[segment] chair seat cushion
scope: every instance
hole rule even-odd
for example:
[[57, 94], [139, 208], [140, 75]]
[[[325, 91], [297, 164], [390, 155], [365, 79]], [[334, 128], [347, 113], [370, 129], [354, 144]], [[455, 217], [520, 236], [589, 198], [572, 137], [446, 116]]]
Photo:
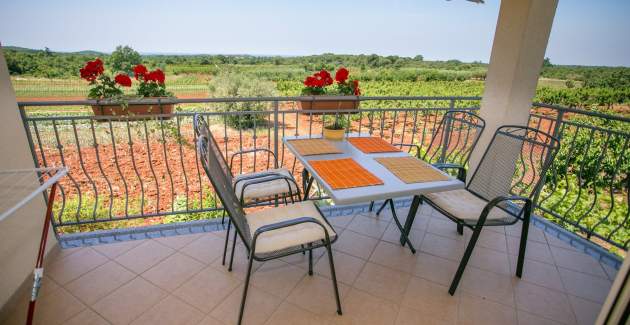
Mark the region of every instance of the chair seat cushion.
[[[325, 232], [321, 226], [312, 222], [308, 222], [263, 233], [257, 238], [255, 253], [260, 254], [281, 250], [292, 247], [319, 241], [325, 239]], [[321, 214], [312, 201], [304, 201], [279, 207], [270, 208], [253, 212], [246, 215], [247, 222], [253, 237], [256, 230], [263, 226], [293, 219], [303, 217], [312, 217], [324, 225], [328, 232], [331, 242], [336, 234]]]
[[[487, 202], [464, 189], [427, 194], [425, 197], [431, 203], [448, 213], [453, 217], [460, 220], [469, 225], [475, 225], [480, 217], [481, 213]], [[501, 224], [512, 223], [516, 220], [514, 216], [497, 207], [495, 207], [490, 210], [486, 220], [485, 225]]]
[[[254, 184], [246, 186], [243, 195], [243, 201], [262, 200], [266, 200], [274, 197], [277, 195], [281, 197], [291, 191], [293, 193], [297, 193], [298, 189], [294, 183], [283, 179], [270, 180], [271, 181]], [[250, 179], [238, 182], [239, 180], [244, 178], [270, 172], [277, 173], [292, 179], [294, 179], [287, 169], [281, 168], [277, 169], [272, 169], [262, 172], [237, 175], [234, 180], [235, 184], [235, 192], [238, 199], [241, 200], [241, 196], [243, 187], [247, 182], [256, 180], [254, 179], [250, 180]]]

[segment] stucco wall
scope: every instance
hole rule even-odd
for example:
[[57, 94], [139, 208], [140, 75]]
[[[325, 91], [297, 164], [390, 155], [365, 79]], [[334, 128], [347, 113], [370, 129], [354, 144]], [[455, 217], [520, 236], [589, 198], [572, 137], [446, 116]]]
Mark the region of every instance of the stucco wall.
[[[38, 196], [28, 204], [9, 217], [0, 222], [0, 322], [8, 307], [7, 303], [14, 294], [27, 278], [31, 278], [41, 234], [45, 204], [42, 196]], [[26, 135], [17, 106], [15, 94], [10, 81], [7, 65], [0, 44], [0, 170], [34, 168], [33, 160], [30, 152]], [[47, 247], [49, 252], [55, 246], [56, 241], [51, 233]]]

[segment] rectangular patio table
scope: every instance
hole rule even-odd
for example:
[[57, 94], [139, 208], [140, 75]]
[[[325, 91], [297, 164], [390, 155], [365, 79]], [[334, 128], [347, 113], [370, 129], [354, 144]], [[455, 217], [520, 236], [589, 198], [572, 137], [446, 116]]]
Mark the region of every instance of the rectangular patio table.
[[[447, 180], [406, 184], [373, 158], [379, 157], [405, 157], [410, 155], [406, 152], [395, 152], [367, 154], [359, 150], [346, 140], [340, 141], [332, 141], [336, 147], [343, 153], [303, 156], [293, 147], [290, 141], [300, 139], [321, 138], [317, 136], [290, 136], [282, 138], [287, 147], [304, 166], [303, 174], [304, 196], [306, 200], [313, 180], [316, 180], [330, 196], [336, 205], [344, 205], [383, 200], [390, 198], [397, 198], [414, 196], [404, 226], [405, 233], [409, 234], [412, 225], [420, 202], [420, 195], [450, 190], [463, 189], [466, 185], [452, 176]], [[351, 158], [368, 171], [382, 180], [384, 185], [376, 185], [343, 189], [333, 189], [311, 166], [310, 161], [315, 160], [341, 159], [342, 158]], [[370, 136], [366, 134], [350, 134], [349, 137]], [[401, 244], [405, 243], [401, 235]]]

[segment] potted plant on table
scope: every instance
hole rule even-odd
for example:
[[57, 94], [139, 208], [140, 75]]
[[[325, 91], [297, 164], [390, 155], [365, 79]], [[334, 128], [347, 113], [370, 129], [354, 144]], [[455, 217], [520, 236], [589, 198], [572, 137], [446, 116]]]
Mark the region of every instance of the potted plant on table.
[[324, 122], [323, 137], [328, 140], [336, 141], [340, 141], [344, 139], [345, 135], [346, 124], [344, 120], [339, 115], [335, 115], [333, 122], [328, 124]]
[[88, 98], [97, 100], [99, 102], [91, 107], [95, 116], [130, 115], [165, 114], [171, 114], [173, 110], [173, 104], [129, 104], [127, 100], [145, 98], [156, 99], [169, 98], [174, 95], [167, 91], [165, 85], [165, 75], [159, 68], [149, 72], [144, 65], [137, 65], [134, 69], [134, 74], [135, 78], [139, 83], [136, 90], [136, 96], [125, 95], [124, 88], [128, 88], [132, 86], [132, 80], [126, 73], [118, 73], [113, 78], [109, 75], [105, 73], [104, 62], [100, 58], [87, 62], [80, 72], [81, 78], [89, 82], [91, 87], [88, 94]]
[[[342, 67], [336, 71], [334, 80], [328, 71], [324, 69], [309, 76], [303, 81], [304, 87], [302, 90], [302, 96], [360, 96], [361, 92], [358, 80], [350, 80], [349, 75], [349, 70]], [[345, 100], [328, 100], [324, 101], [306, 100], [298, 101], [298, 107], [303, 110], [346, 110], [357, 109], [359, 105], [359, 99], [355, 97], [353, 99]]]

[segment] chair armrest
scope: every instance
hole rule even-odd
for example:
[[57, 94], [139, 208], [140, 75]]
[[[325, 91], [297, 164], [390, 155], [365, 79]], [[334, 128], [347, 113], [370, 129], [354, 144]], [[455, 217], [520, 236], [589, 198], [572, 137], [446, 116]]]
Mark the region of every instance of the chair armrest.
[[525, 213], [524, 218], [529, 218], [531, 213], [532, 204], [532, 200], [530, 198], [519, 196], [500, 196], [493, 199], [487, 203], [482, 211], [481, 215], [476, 226], [480, 226], [484, 224], [487, 217], [491, 209], [495, 208], [499, 203], [507, 201], [521, 201], [525, 203], [524, 209]]
[[408, 147], [410, 148], [408, 152], [410, 153], [412, 148], [416, 148], [416, 157], [419, 158], [420, 158], [420, 146], [416, 144], [397, 143], [394, 143], [391, 145], [395, 146]]
[[431, 165], [441, 170], [456, 169], [457, 169], [457, 179], [458, 179], [463, 182], [466, 182], [466, 170], [464, 166], [458, 164], [450, 163], [436, 163]]
[[251, 149], [247, 149], [239, 151], [233, 153], [230, 159], [230, 164], [229, 166], [231, 170], [232, 168], [234, 159], [237, 155], [242, 157], [244, 155], [249, 153], [253, 153], [261, 151], [267, 152], [267, 153], [272, 155], [274, 159], [274, 167], [278, 167], [278, 162], [277, 157], [274, 152], [268, 149], [264, 148], [253, 148]]
[[280, 229], [293, 226], [300, 224], [307, 223], [314, 223], [320, 226], [324, 230], [326, 242], [329, 243], [330, 239], [328, 231], [322, 223], [316, 219], [312, 217], [299, 217], [292, 219], [262, 226], [256, 230], [253, 236], [253, 241], [252, 245], [254, 253], [255, 251], [255, 243], [258, 236], [263, 233]]

